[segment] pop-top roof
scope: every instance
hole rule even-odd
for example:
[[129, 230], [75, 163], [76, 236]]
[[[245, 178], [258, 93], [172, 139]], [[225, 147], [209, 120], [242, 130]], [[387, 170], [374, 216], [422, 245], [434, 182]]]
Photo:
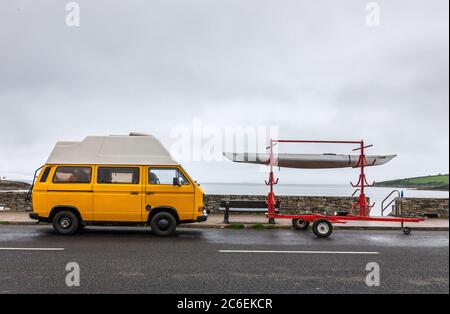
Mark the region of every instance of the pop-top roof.
[[57, 142], [46, 164], [92, 164], [115, 165], [179, 165], [171, 156], [167, 149], [154, 136], [133, 133], [128, 136], [89, 136], [80, 142]]

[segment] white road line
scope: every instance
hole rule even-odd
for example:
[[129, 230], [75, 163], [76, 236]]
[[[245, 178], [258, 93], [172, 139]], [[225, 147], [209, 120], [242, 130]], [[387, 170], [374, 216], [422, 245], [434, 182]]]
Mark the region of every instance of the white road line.
[[374, 252], [342, 251], [277, 251], [257, 250], [219, 250], [220, 253], [258, 253], [279, 254], [343, 254], [352, 255], [350, 254], [357, 255], [377, 255], [380, 253], [378, 252]]
[[62, 248], [14, 248], [4, 247], [0, 247], [0, 251], [63, 251], [66, 249]]

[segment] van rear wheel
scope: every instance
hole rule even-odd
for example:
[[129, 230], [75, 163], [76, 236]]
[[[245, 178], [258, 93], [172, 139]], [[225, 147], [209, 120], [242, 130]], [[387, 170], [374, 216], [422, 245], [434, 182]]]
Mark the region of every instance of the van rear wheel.
[[171, 214], [167, 212], [160, 212], [155, 215], [151, 220], [150, 224], [152, 232], [156, 235], [161, 236], [169, 236], [173, 234], [175, 232], [177, 224], [175, 217]]
[[56, 232], [62, 235], [71, 235], [77, 232], [80, 223], [77, 216], [74, 213], [70, 211], [60, 211], [54, 216], [53, 223], [53, 227]]

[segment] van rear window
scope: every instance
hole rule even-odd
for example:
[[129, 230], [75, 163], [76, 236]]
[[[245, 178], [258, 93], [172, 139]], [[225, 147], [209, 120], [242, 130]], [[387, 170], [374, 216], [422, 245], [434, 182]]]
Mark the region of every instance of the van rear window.
[[138, 184], [140, 176], [140, 168], [118, 167], [99, 167], [97, 182], [103, 184]]
[[57, 168], [55, 174], [53, 178], [53, 183], [90, 183], [92, 175], [92, 167], [68, 166], [62, 166]]

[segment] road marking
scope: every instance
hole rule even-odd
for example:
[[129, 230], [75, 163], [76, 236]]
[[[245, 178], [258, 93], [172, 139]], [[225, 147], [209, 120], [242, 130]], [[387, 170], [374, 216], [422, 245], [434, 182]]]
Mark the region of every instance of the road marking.
[[279, 254], [343, 254], [352, 255], [350, 254], [357, 255], [377, 255], [380, 253], [378, 252], [369, 252], [347, 251], [278, 251], [258, 250], [219, 250], [220, 253], [258, 253]]
[[62, 248], [13, 248], [5, 247], [1, 248], [0, 246], [0, 251], [63, 251], [66, 249]]

